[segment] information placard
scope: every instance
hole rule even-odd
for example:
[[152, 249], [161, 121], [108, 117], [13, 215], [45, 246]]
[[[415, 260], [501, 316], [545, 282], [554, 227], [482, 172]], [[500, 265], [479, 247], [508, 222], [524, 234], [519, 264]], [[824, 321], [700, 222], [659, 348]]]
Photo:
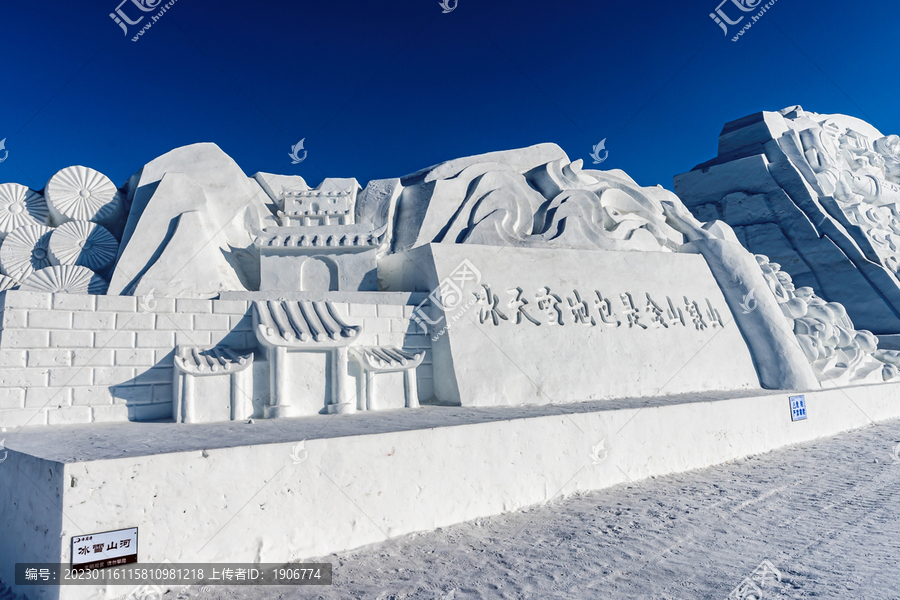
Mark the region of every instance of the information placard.
[[792, 421], [807, 420], [807, 412], [804, 395], [790, 396], [791, 414]]
[[113, 566], [136, 563], [138, 559], [138, 550], [137, 545], [138, 527], [86, 535], [75, 536], [71, 537], [71, 568], [88, 569], [100, 569]]

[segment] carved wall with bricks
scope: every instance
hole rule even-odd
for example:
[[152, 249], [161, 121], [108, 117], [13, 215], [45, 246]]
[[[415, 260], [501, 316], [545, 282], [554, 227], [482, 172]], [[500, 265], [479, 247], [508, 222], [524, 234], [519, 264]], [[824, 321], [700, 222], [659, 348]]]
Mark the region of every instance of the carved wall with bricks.
[[[235, 349], [257, 349], [257, 340], [252, 328], [252, 302], [231, 300], [175, 299], [146, 299], [128, 296], [100, 296], [75, 294], [10, 291], [0, 294], [0, 427], [12, 427], [114, 421], [148, 421], [172, 417], [174, 350], [177, 345], [201, 347], [223, 345]], [[420, 327], [410, 320], [416, 306], [335, 302], [334, 307], [348, 322], [364, 325], [357, 343], [364, 345], [390, 345], [415, 350], [426, 350], [426, 359], [417, 369], [419, 399], [428, 400], [433, 394], [430, 342]], [[254, 388], [254, 404], [265, 404], [265, 391]]]

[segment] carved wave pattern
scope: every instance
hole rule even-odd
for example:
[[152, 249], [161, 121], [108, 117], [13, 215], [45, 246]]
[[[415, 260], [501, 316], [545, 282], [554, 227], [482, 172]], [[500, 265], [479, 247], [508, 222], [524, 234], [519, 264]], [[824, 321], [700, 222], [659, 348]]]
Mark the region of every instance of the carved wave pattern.
[[815, 372], [821, 381], [834, 383], [840, 381], [844, 383], [866, 379], [874, 375], [876, 379], [889, 380], [900, 375], [900, 369], [882, 356], [877, 348], [878, 338], [867, 330], [856, 330], [843, 305], [835, 302], [827, 302], [815, 295], [811, 287], [795, 288], [791, 277], [779, 264], [772, 262], [764, 255], [756, 255], [757, 261], [786, 318], [792, 322], [795, 336], [810, 363], [816, 367]]
[[[468, 225], [455, 237], [457, 242], [494, 245], [498, 244], [528, 247], [556, 247], [613, 250], [674, 251], [684, 242], [683, 236], [666, 223], [660, 198], [666, 191], [647, 188], [597, 172], [581, 173], [581, 161], [563, 165], [561, 160], [547, 164], [539, 172], [530, 174], [527, 183], [523, 175], [505, 173], [495, 178], [497, 187], [486, 192], [478, 184], [465, 203], [473, 207], [468, 211]], [[522, 190], [529, 191], [533, 197], [523, 200]]]
[[874, 249], [881, 259], [884, 266], [896, 273], [900, 273], [900, 221], [890, 207], [880, 207], [863, 202], [854, 205], [842, 206], [842, 210], [850, 222], [860, 227], [865, 231], [872, 243]]

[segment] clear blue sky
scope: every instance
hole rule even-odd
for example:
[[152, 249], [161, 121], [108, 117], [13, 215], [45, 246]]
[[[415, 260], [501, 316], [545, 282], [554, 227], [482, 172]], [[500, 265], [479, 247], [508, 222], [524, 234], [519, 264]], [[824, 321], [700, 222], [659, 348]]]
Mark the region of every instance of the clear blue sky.
[[[302, 175], [314, 186], [325, 176], [370, 179], [400, 176], [446, 159], [550, 141], [560, 144], [572, 158], [587, 158], [592, 145], [606, 137], [610, 156], [600, 168], [622, 168], [644, 186], [660, 183], [671, 189], [672, 177], [714, 156], [719, 132], [725, 122], [753, 112], [798, 104], [817, 112], [840, 112], [864, 118], [886, 133], [900, 133], [895, 37], [900, 21], [900, 3], [894, 1], [780, 0], [735, 44], [709, 17], [719, 0], [673, 2], [460, 0], [455, 11], [443, 15], [438, 0], [349, 2], [178, 0], [135, 44], [130, 38], [149, 18], [124, 33], [109, 16], [120, 0], [83, 2], [3, 2], [0, 15], [4, 59], [0, 63], [0, 139], [7, 138], [8, 159], [0, 165], [0, 182], [14, 181], [38, 188], [59, 168], [79, 163], [98, 169], [119, 185], [145, 163], [173, 148], [194, 142], [215, 141], [251, 175], [259, 170]], [[309, 154], [303, 163], [291, 166], [288, 151], [302, 137]], [[134, 20], [140, 13], [129, 0], [121, 8]]]

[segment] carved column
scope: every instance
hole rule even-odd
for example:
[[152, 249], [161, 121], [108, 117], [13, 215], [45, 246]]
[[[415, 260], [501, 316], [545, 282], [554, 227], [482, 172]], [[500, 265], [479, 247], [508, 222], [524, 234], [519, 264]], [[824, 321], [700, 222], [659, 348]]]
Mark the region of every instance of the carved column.
[[349, 364], [347, 347], [337, 347], [332, 351], [333, 359], [333, 375], [332, 382], [333, 386], [332, 395], [332, 404], [337, 405], [342, 413], [356, 412], [356, 403], [352, 403], [349, 396], [350, 386], [348, 370]]
[[289, 396], [289, 375], [287, 365], [287, 347], [276, 347], [271, 349], [270, 356], [271, 363], [270, 368], [270, 401], [265, 412], [267, 418], [291, 417], [292, 407]]
[[403, 371], [406, 397], [406, 408], [415, 408], [419, 406], [417, 387], [416, 370], [414, 368]]
[[232, 420], [243, 420], [251, 417], [253, 412], [252, 401], [253, 390], [252, 385], [252, 372], [249, 368], [244, 370], [232, 373], [231, 378], [231, 416]]
[[183, 423], [191, 423], [195, 422], [194, 417], [194, 377], [188, 374], [184, 374], [182, 378], [183, 383], [182, 399]]

